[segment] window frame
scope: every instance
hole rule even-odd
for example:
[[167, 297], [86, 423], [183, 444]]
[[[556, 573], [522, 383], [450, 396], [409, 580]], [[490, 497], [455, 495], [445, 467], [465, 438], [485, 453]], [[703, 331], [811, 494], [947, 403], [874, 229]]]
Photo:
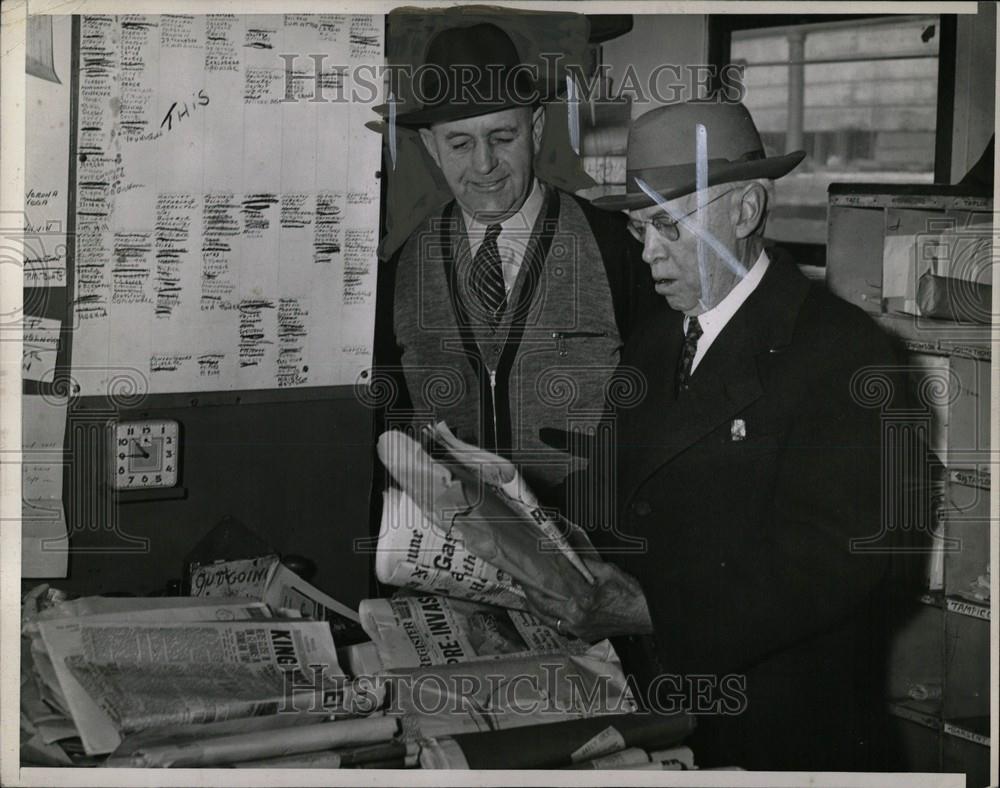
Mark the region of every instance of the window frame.
[[[711, 89], [719, 91], [722, 87], [720, 76], [722, 67], [730, 63], [732, 34], [737, 31], [808, 24], [890, 18], [901, 14], [709, 14], [707, 30], [707, 63], [714, 67]], [[940, 14], [937, 93], [934, 152], [934, 184], [950, 184], [953, 135], [957, 17], [953, 14]], [[797, 261], [820, 267], [826, 266], [826, 243], [775, 241], [774, 251], [784, 250], [794, 256]]]
[[[893, 18], [894, 14], [760, 14], [756, 15], [734, 14], [708, 15], [708, 63], [716, 68], [713, 89], [722, 88], [719, 76], [722, 67], [730, 62], [732, 34], [737, 31], [832, 22]], [[953, 134], [954, 100], [954, 83], [956, 60], [956, 40], [957, 20], [955, 14], [940, 14], [938, 68], [937, 105], [935, 129], [934, 184], [950, 184]]]

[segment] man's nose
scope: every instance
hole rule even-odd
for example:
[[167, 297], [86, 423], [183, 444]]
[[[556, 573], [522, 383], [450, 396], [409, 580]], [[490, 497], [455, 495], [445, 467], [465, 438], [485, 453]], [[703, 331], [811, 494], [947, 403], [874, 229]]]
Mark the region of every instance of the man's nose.
[[474, 155], [473, 164], [476, 171], [484, 174], [492, 171], [496, 165], [496, 158], [494, 154], [493, 147], [489, 142], [476, 146]]
[[665, 241], [653, 227], [647, 227], [644, 234], [642, 260], [649, 265], [653, 265], [659, 260], [668, 256]]

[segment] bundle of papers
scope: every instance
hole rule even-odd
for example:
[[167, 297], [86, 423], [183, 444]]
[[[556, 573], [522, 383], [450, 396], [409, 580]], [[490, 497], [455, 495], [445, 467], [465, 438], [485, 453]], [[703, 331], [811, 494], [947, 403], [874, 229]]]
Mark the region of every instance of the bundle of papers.
[[363, 600], [358, 612], [377, 652], [380, 674], [391, 687], [392, 712], [402, 717], [405, 737], [418, 740], [453, 734], [487, 731], [634, 711], [636, 706], [618, 658], [609, 640], [592, 645], [557, 633], [529, 613], [435, 595], [400, 595], [390, 599]]
[[359, 606], [362, 624], [378, 651], [382, 666], [387, 670], [492, 660], [560, 652], [578, 654], [586, 652], [589, 646], [581, 640], [560, 635], [529, 613], [429, 594], [416, 596], [397, 596], [391, 599], [364, 599]]
[[357, 640], [359, 616], [357, 612], [330, 597], [297, 575], [280, 561], [275, 554], [261, 557], [192, 565], [191, 569], [190, 594], [194, 597], [240, 597], [258, 600], [264, 603], [273, 611], [328, 623], [338, 647]]
[[384, 492], [381, 525], [375, 561], [376, 576], [382, 584], [457, 597], [517, 609], [525, 609], [524, 592], [509, 574], [470, 552], [456, 533], [447, 532], [434, 526], [408, 494], [393, 486]]
[[593, 547], [582, 531], [542, 506], [510, 461], [457, 439], [442, 422], [424, 431], [423, 444], [399, 431], [385, 432], [378, 441], [378, 455], [398, 486], [385, 491], [375, 570], [380, 581], [406, 589], [391, 599], [364, 600], [360, 606], [361, 622], [372, 641], [378, 656], [360, 655], [393, 677], [394, 708], [403, 714], [404, 735], [420, 740], [453, 734], [490, 731], [633, 711], [636, 707], [617, 656], [608, 640], [593, 645], [557, 633], [526, 611], [525, 588], [537, 589], [551, 596], [569, 598], [581, 579], [594, 582], [580, 551], [593, 555]]
[[[25, 604], [22, 629], [24, 652], [22, 661], [23, 727], [31, 735], [36, 755], [49, 745], [78, 736], [87, 756], [105, 755], [116, 749], [127, 735], [163, 726], [200, 724], [304, 710], [328, 718], [333, 714], [371, 713], [381, 702], [370, 686], [359, 692], [339, 667], [332, 631], [335, 621], [357, 622], [357, 613], [329, 598], [276, 562], [261, 562], [260, 588], [250, 589], [257, 598], [213, 594], [191, 597], [137, 598], [94, 597], [57, 602], [43, 609]], [[212, 577], [246, 577], [244, 561], [211, 565]], [[221, 589], [227, 584], [198, 582], [195, 593]], [[58, 762], [58, 753], [46, 753]]]
[[614, 650], [606, 640], [580, 653], [529, 654], [494, 660], [395, 670], [390, 680], [393, 703], [389, 710], [402, 716], [404, 736], [424, 742], [445, 736], [496, 731], [632, 712], [637, 708]]
[[458, 440], [442, 422], [424, 435], [448, 454], [445, 460], [435, 459], [421, 444], [400, 431], [388, 431], [378, 438], [378, 455], [399, 487], [386, 491], [375, 565], [379, 579], [387, 584], [448, 595], [524, 610], [524, 587], [567, 599], [573, 596], [570, 574], [594, 581], [578, 551], [594, 552], [584, 532], [541, 505], [510, 461]]

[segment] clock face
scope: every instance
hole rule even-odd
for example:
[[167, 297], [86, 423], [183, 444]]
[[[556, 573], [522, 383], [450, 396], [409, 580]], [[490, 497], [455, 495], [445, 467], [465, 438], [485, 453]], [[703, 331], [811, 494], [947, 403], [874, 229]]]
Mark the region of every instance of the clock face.
[[154, 420], [120, 421], [115, 425], [112, 470], [112, 485], [117, 489], [136, 489], [167, 488], [176, 486], [178, 479], [179, 441], [179, 424], [176, 420], [156, 419]]

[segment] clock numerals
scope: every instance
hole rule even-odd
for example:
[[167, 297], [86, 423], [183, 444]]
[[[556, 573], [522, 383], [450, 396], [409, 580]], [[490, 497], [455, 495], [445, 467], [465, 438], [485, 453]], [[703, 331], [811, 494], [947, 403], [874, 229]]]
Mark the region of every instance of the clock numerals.
[[178, 480], [177, 465], [177, 447], [179, 440], [179, 425], [175, 420], [153, 419], [133, 422], [119, 422], [114, 429], [112, 484], [119, 489], [165, 488], [175, 486]]

